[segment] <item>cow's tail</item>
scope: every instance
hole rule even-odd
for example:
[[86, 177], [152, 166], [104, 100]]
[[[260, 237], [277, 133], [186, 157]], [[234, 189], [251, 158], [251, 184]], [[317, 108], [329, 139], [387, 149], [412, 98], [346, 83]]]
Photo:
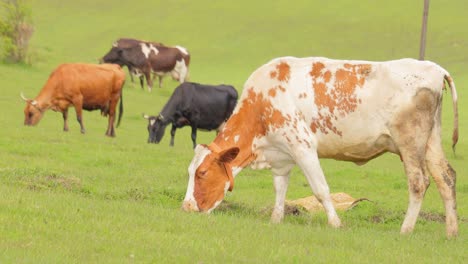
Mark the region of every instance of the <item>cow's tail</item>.
[[119, 113], [116, 127], [119, 127], [122, 115], [123, 115], [123, 90], [121, 90], [120, 99], [119, 109]]
[[455, 153], [455, 147], [458, 141], [458, 105], [457, 101], [458, 101], [456, 88], [453, 80], [451, 76], [447, 73], [446, 73], [444, 77], [445, 81], [447, 82], [451, 92], [452, 98], [453, 107], [454, 121], [454, 125], [452, 139], [452, 148]]

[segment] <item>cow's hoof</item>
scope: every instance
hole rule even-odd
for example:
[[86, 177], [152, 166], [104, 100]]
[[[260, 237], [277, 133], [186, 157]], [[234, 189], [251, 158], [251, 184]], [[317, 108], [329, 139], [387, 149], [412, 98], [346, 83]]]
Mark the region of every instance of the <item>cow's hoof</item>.
[[333, 219], [328, 221], [328, 225], [332, 227], [333, 228], [338, 228], [342, 227], [342, 226], [341, 222], [339, 218], [335, 218], [337, 219]]

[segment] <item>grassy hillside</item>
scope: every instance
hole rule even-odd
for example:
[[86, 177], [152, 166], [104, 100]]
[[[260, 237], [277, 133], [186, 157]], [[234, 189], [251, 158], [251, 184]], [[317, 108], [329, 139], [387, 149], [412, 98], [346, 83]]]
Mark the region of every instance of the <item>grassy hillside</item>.
[[[429, 187], [415, 232], [409, 236], [398, 235], [408, 201], [406, 179], [399, 157], [388, 154], [361, 167], [351, 163], [323, 160], [322, 165], [332, 192], [346, 192], [355, 197], [365, 197], [373, 201], [339, 214], [346, 227], [340, 230], [327, 228], [325, 214], [288, 215], [282, 225], [270, 225], [269, 216], [274, 200], [272, 180], [269, 171], [244, 170], [236, 179], [236, 187], [219, 209], [210, 215], [187, 214], [179, 210], [187, 185], [187, 168], [193, 154], [189, 127], [177, 131], [174, 148], [169, 147], [169, 132], [159, 145], [147, 145], [146, 121], [141, 117], [142, 113], [157, 114], [178, 84], [166, 77], [163, 89], [155, 88], [151, 94], [127, 81], [124, 91], [124, 117], [114, 139], [104, 137], [107, 121], [96, 112], [84, 112], [85, 135], [80, 134], [74, 111], [70, 109], [70, 132], [62, 132], [63, 122], [60, 114], [48, 111], [37, 127], [23, 127], [24, 103], [18, 95], [23, 91], [27, 97], [35, 97], [53, 69], [63, 62], [97, 62], [110, 48], [113, 41], [120, 37], [133, 37], [187, 47], [192, 55], [190, 73], [191, 81], [213, 84], [223, 83], [232, 84], [240, 91], [244, 82], [252, 71], [272, 58], [283, 56], [322, 56], [347, 59], [384, 60], [418, 56], [423, 1], [311, 1], [168, 1], [150, 0], [134, 1], [82, 0], [78, 1], [32, 0], [32, 8], [36, 29], [32, 42], [32, 66], [0, 64], [0, 127], [0, 263], [77, 263], [90, 262], [111, 263], [120, 262], [167, 263], [271, 262], [376, 263], [460, 263], [467, 259], [468, 207], [467, 139], [468, 85], [468, 20], [465, 0], [431, 2], [426, 58], [438, 63], [451, 72], [458, 88], [460, 120], [460, 137], [455, 158], [450, 149], [453, 114], [450, 93], [444, 99], [443, 122], [443, 139], [447, 156], [458, 174], [457, 189], [460, 235], [457, 240], [445, 240], [444, 210], [434, 183]], [[288, 200], [311, 195], [307, 180], [296, 168], [291, 176]], [[212, 132], [199, 132], [198, 143], [209, 143], [216, 135]]]

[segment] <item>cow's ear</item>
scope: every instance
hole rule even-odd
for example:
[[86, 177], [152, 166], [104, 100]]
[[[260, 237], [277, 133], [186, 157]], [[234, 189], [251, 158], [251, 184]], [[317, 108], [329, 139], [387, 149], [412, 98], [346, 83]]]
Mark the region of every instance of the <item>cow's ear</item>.
[[235, 147], [224, 150], [220, 152], [220, 156], [219, 160], [224, 163], [229, 163], [234, 160], [237, 156], [239, 152], [240, 151], [238, 147]]

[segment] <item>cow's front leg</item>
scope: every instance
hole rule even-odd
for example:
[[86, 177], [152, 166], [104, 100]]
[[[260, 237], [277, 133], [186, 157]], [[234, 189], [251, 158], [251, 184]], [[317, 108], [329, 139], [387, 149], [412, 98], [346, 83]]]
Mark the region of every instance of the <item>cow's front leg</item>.
[[143, 90], [144, 90], [144, 79], [145, 77], [143, 75], [139, 75], [140, 85]]
[[64, 122], [64, 126], [63, 130], [65, 131], [69, 131], [68, 120], [68, 107], [67, 109], [63, 110], [62, 114]]
[[131, 80], [132, 84], [134, 84], [134, 75], [133, 77], [134, 73], [133, 75], [133, 70], [131, 66], [128, 66], [128, 70]]
[[191, 138], [193, 143], [193, 147], [195, 150], [196, 144], [197, 128], [197, 127], [193, 125], [192, 126]]
[[174, 141], [176, 130], [177, 129], [175, 125], [176, 124], [172, 124], [171, 131], [171, 137], [170, 146], [174, 146]]
[[306, 147], [306, 145], [297, 147], [294, 152], [294, 158], [306, 177], [312, 190], [316, 197], [321, 203], [324, 208], [328, 218], [328, 224], [333, 227], [337, 228], [341, 226], [341, 222], [336, 212], [331, 199], [329, 188], [319, 162], [318, 155], [315, 148], [311, 147], [314, 145], [313, 142], [309, 142], [310, 147]]
[[271, 223], [279, 223], [283, 220], [284, 216], [284, 209], [287, 190], [288, 186], [290, 171], [293, 166], [288, 166], [287, 168], [283, 168], [280, 170], [274, 168], [272, 169], [274, 186], [275, 191], [276, 195], [275, 199], [275, 203], [271, 217]]
[[151, 71], [149, 70], [145, 70], [144, 73], [145, 77], [147, 81], [148, 91], [151, 92], [152, 90], [153, 85], [153, 81], [151, 77]]

